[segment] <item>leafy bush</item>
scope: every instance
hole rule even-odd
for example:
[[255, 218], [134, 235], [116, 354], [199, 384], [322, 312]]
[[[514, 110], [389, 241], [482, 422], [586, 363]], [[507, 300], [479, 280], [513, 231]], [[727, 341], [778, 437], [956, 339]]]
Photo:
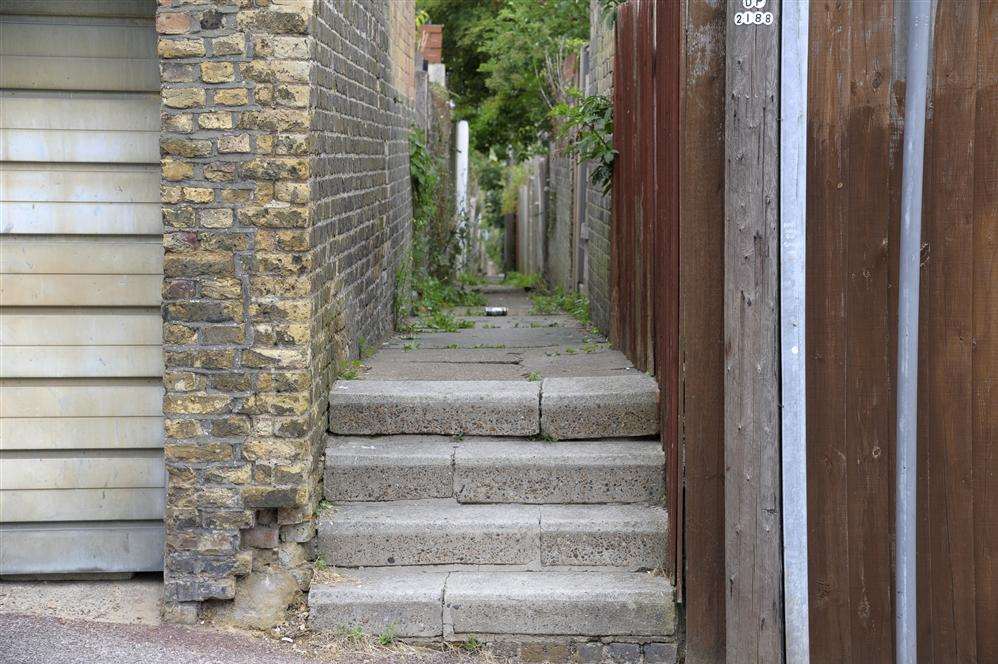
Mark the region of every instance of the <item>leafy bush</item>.
[[595, 165], [589, 176], [591, 183], [602, 188], [603, 194], [609, 194], [612, 184], [613, 167], [617, 154], [612, 144], [613, 126], [613, 103], [608, 97], [601, 95], [584, 96], [579, 90], [573, 89], [569, 93], [575, 103], [560, 103], [552, 109], [552, 114], [561, 121], [558, 127], [559, 136], [567, 140], [568, 152], [581, 161], [592, 161]]

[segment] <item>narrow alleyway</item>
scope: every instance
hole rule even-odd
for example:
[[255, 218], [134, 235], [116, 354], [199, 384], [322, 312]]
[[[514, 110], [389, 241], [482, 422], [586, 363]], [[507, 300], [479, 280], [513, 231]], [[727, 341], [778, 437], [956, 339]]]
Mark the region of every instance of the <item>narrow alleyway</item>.
[[379, 352], [363, 363], [370, 368], [359, 376], [363, 380], [538, 380], [545, 378], [579, 376], [618, 376], [638, 373], [620, 351], [612, 350], [604, 337], [585, 328], [579, 321], [564, 313], [537, 315], [529, 294], [523, 289], [497, 285], [482, 287], [489, 307], [506, 307], [507, 316], [483, 316], [484, 307], [464, 307], [453, 310], [459, 320], [472, 322], [474, 327], [453, 332], [422, 331], [396, 336]]
[[658, 390], [656, 383], [571, 316], [553, 313], [522, 290], [486, 285], [487, 305], [506, 307], [507, 316], [484, 316], [481, 306], [455, 310], [452, 331], [417, 331], [392, 338], [357, 371], [333, 384], [330, 397], [330, 436], [326, 452], [325, 503], [318, 520], [319, 568], [308, 599], [313, 630], [354, 630], [408, 639], [490, 644], [500, 653], [562, 660], [652, 662], [675, 661], [675, 612], [669, 580], [656, 573], [665, 563], [668, 520], [664, 506], [664, 456], [658, 439]]

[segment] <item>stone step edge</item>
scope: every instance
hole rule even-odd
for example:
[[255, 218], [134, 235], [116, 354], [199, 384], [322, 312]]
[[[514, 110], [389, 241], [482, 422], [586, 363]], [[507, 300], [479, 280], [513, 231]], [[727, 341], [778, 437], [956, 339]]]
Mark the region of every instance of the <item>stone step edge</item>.
[[[608, 437], [649, 436], [659, 433], [659, 387], [653, 378], [644, 373], [624, 376], [546, 378], [539, 382], [501, 381], [473, 381], [381, 380], [337, 381], [330, 387], [328, 430], [334, 435], [416, 434], [516, 436], [540, 435], [555, 440], [583, 440]], [[363, 401], [365, 387], [370, 400], [377, 400], [376, 415], [365, 411], [371, 406]], [[421, 408], [412, 405], [424, 400]]]
[[[518, 641], [526, 643], [632, 643], [637, 644], [674, 643], [676, 636], [676, 615], [673, 586], [667, 579], [642, 572], [478, 571], [424, 571], [420, 568], [401, 567], [373, 572], [350, 570], [332, 583], [318, 576], [313, 580], [307, 599], [312, 629], [317, 631], [340, 630], [361, 626], [365, 632], [375, 636], [390, 628], [398, 639], [419, 642], [463, 642], [473, 637], [484, 643]], [[493, 580], [504, 577], [507, 582], [528, 579], [531, 585], [553, 579], [572, 580], [566, 586], [570, 592], [580, 589], [586, 579], [625, 581], [659, 585], [638, 594], [661, 594], [662, 622], [640, 634], [626, 633], [560, 633], [541, 634], [511, 631], [455, 631], [455, 614], [467, 605], [460, 603], [460, 590], [453, 584], [470, 583], [488, 576]], [[322, 609], [336, 605], [337, 595], [345, 591], [349, 596], [339, 602], [351, 616], [346, 622], [334, 618], [328, 624]], [[520, 603], [532, 601], [528, 595], [504, 592], [514, 612]], [[616, 602], [633, 608], [640, 597], [625, 592], [625, 598]], [[576, 604], [591, 600], [583, 590], [574, 597]], [[573, 610], [568, 622], [575, 623], [577, 615]], [[337, 574], [334, 568], [323, 574]]]
[[475, 565], [520, 566], [526, 570], [551, 571], [555, 568], [610, 568], [629, 571], [654, 570], [665, 563], [669, 517], [664, 507], [641, 505], [465, 505], [444, 499], [393, 503], [354, 503], [341, 505], [342, 511], [326, 510], [319, 515], [316, 547], [331, 566], [385, 568], [424, 565]]
[[[324, 496], [332, 502], [374, 502], [442, 498], [454, 498], [463, 504], [657, 504], [664, 496], [664, 474], [665, 456], [659, 441], [650, 439], [610, 439], [587, 441], [561, 441], [552, 443], [515, 439], [491, 439], [480, 441], [455, 441], [446, 439], [416, 440], [409, 436], [388, 436], [365, 439], [354, 437], [329, 437], [325, 453]], [[614, 477], [626, 481], [607, 484], [606, 479]], [[482, 473], [489, 468], [494, 468], [494, 474]], [[569, 477], [578, 479], [575, 484], [566, 481]]]

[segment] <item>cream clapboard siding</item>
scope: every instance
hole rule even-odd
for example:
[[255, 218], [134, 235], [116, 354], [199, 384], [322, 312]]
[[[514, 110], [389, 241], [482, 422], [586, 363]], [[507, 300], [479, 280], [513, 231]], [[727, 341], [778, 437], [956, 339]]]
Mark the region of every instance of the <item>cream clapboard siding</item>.
[[54, 0], [0, 0], [0, 405], [0, 574], [115, 572], [162, 569], [165, 472], [162, 457], [162, 325], [159, 310], [163, 263], [159, 193], [159, 87], [152, 0], [98, 0], [85, 2]]

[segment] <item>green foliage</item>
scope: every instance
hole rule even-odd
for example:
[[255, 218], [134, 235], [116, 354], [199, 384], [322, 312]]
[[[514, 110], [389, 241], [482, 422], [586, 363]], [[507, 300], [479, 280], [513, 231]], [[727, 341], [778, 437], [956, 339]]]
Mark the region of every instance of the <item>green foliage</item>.
[[363, 367], [362, 363], [358, 360], [352, 360], [338, 363], [337, 380], [356, 380], [359, 376]]
[[461, 649], [471, 653], [479, 653], [485, 645], [473, 635], [470, 635], [465, 641], [460, 644]]
[[482, 306], [486, 304], [485, 298], [480, 292], [464, 289], [457, 285], [449, 283], [430, 275], [424, 275], [415, 279], [415, 287], [418, 297], [415, 308], [416, 313], [421, 315], [430, 314], [439, 310], [461, 306], [469, 307]]
[[413, 214], [413, 236], [412, 263], [421, 266], [425, 264], [430, 248], [427, 241], [429, 235], [428, 230], [435, 220], [437, 213], [437, 198], [441, 182], [442, 165], [428, 149], [425, 134], [421, 129], [415, 128], [410, 133], [410, 168]]
[[394, 644], [396, 640], [397, 628], [394, 624], [390, 624], [378, 637], [379, 644], [383, 646], [390, 646]]
[[340, 636], [351, 642], [359, 642], [364, 640], [364, 634], [363, 630], [359, 625], [352, 628], [348, 628], [341, 626], [338, 631]]
[[564, 312], [572, 316], [584, 324], [589, 324], [589, 302], [585, 295], [575, 292], [566, 292], [560, 287], [553, 292], [545, 294], [536, 294], [531, 297], [533, 305], [532, 313], [538, 315], [549, 315]]
[[514, 271], [506, 273], [503, 283], [517, 288], [532, 289], [542, 285], [541, 277], [537, 274], [525, 274]]
[[437, 310], [422, 318], [421, 322], [424, 328], [431, 330], [443, 332], [455, 332], [461, 329], [467, 329], [475, 327], [475, 322], [468, 320], [458, 319], [447, 311]]
[[608, 97], [601, 95], [584, 96], [579, 90], [573, 89], [569, 94], [573, 103], [561, 102], [551, 110], [552, 115], [560, 120], [558, 127], [559, 136], [567, 140], [568, 153], [583, 161], [593, 161], [595, 166], [590, 174], [590, 180], [595, 186], [600, 186], [604, 194], [609, 194], [612, 184], [613, 166], [618, 152], [612, 146], [613, 122], [613, 103]]
[[604, 21], [612, 25], [616, 23], [617, 9], [628, 0], [598, 0], [601, 10], [601, 15]]
[[533, 382], [538, 382], [542, 380], [541, 374], [535, 371], [531, 371], [527, 376], [527, 380]]
[[455, 118], [469, 120], [474, 147], [485, 154], [492, 149], [502, 158], [511, 150], [519, 156], [527, 155], [538, 142], [538, 132], [552, 130], [547, 111], [562, 98], [560, 69], [566, 56], [577, 51], [589, 37], [589, 0], [418, 0], [417, 8], [428, 12], [433, 21], [445, 24], [443, 53], [448, 69], [448, 81], [456, 99]]

